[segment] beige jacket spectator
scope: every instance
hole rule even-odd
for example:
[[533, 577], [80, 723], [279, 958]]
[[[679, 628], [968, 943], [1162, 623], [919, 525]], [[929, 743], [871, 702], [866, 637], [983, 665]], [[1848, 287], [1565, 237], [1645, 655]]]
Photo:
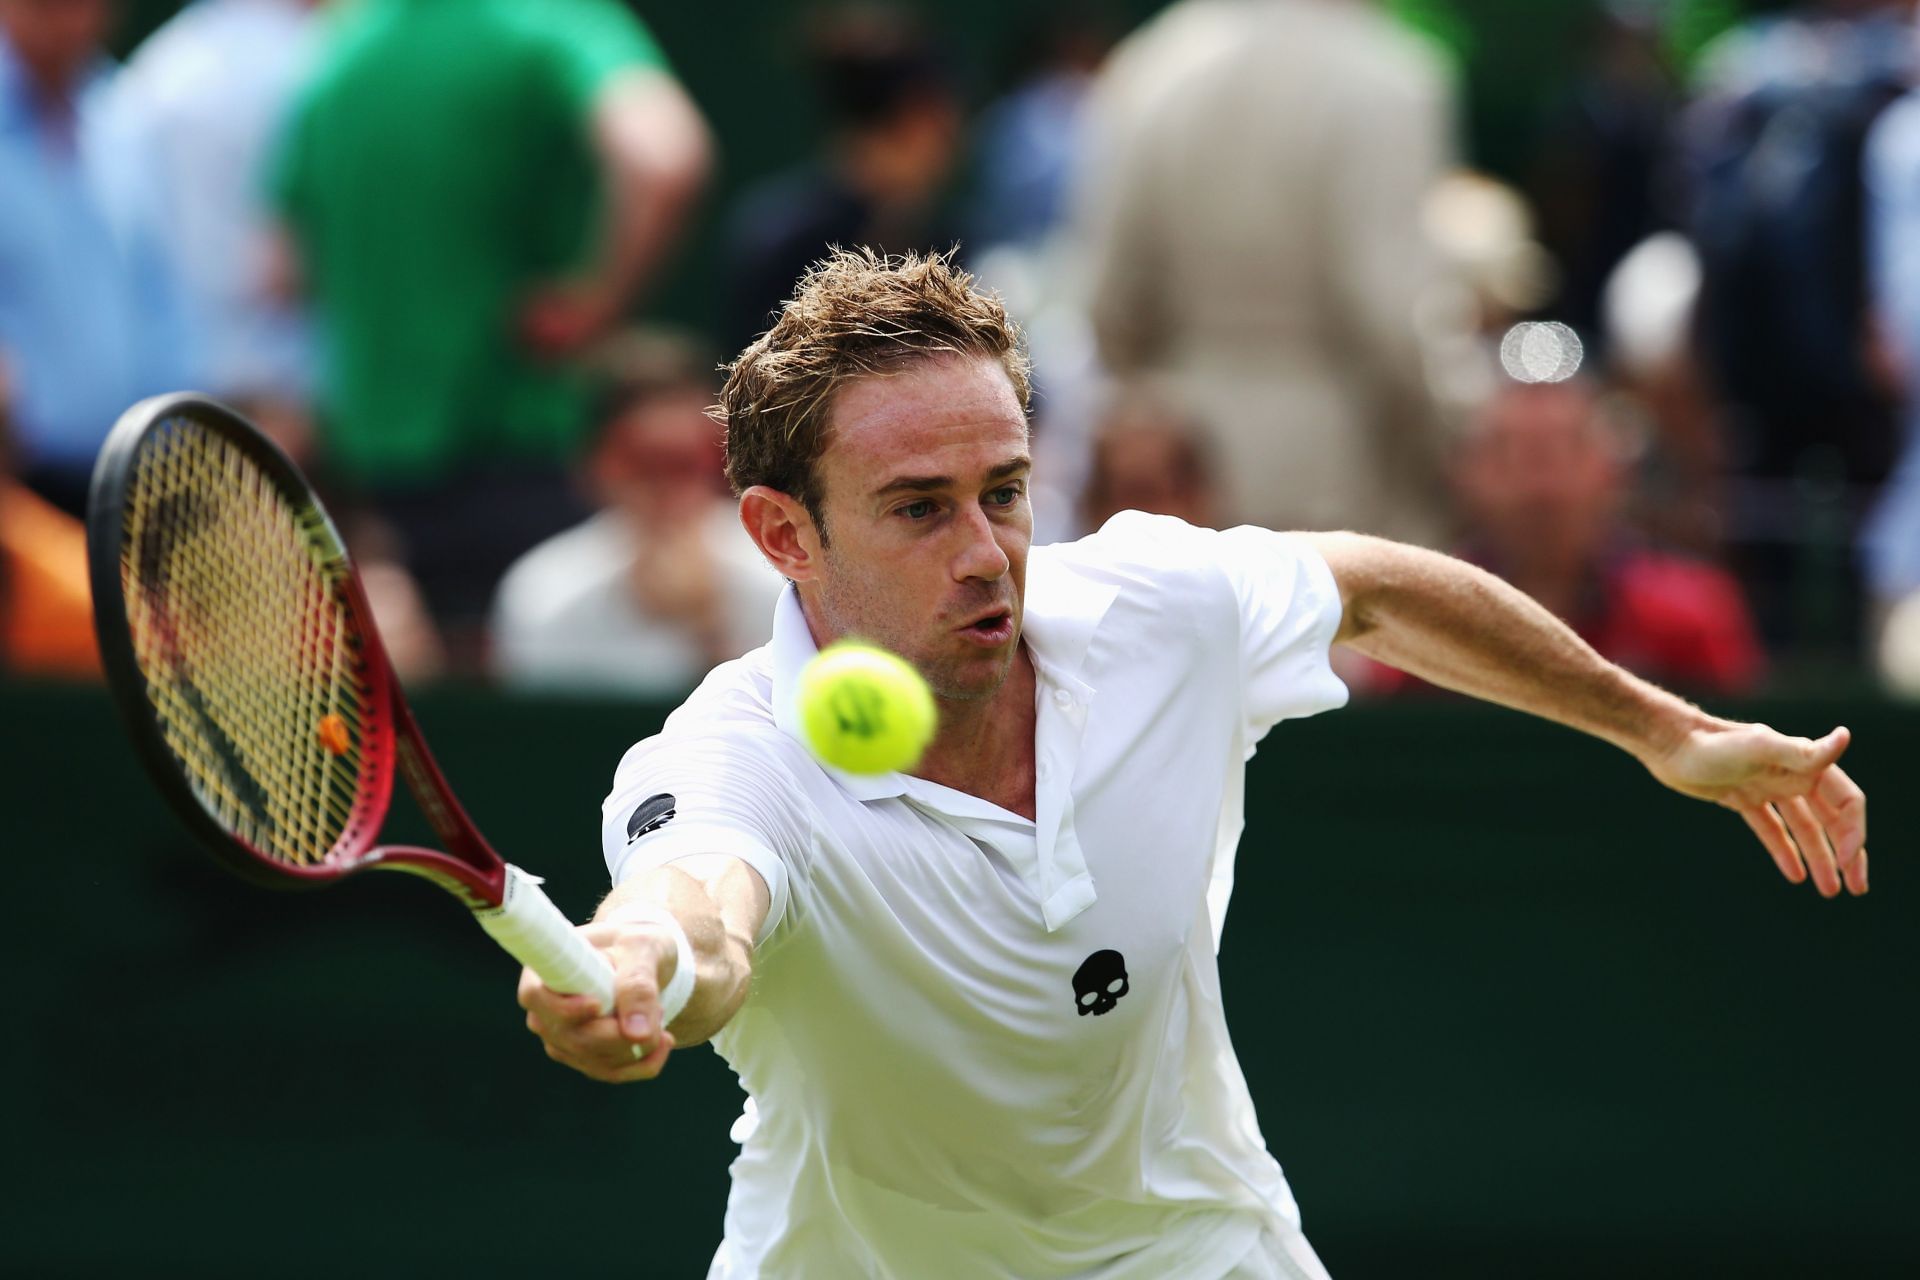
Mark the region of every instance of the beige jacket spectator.
[[1119, 48], [1097, 91], [1080, 217], [1090, 264], [1091, 310], [1102, 359], [1114, 376], [1150, 379], [1173, 404], [1196, 417], [1219, 444], [1230, 518], [1277, 528], [1351, 528], [1432, 544], [1446, 533], [1438, 418], [1415, 316], [1432, 293], [1438, 265], [1419, 228], [1422, 201], [1451, 160], [1452, 94], [1437, 56], [1360, 0], [1184, 0], [1141, 29]]

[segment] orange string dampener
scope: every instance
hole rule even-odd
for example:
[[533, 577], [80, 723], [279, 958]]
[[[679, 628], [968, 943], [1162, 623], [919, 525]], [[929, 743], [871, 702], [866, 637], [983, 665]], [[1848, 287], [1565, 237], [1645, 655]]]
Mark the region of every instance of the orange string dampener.
[[329, 713], [321, 718], [318, 722], [316, 730], [319, 742], [328, 752], [336, 756], [344, 755], [348, 751], [350, 744], [349, 732], [344, 718], [336, 713]]

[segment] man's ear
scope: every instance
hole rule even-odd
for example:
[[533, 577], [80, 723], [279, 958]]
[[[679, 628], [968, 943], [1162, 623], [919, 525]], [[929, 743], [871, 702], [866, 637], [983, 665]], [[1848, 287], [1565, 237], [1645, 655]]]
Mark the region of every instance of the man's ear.
[[742, 525], [768, 563], [785, 578], [796, 583], [818, 577], [821, 570], [821, 540], [812, 516], [798, 500], [783, 492], [758, 484], [744, 491], [740, 497], [739, 512]]

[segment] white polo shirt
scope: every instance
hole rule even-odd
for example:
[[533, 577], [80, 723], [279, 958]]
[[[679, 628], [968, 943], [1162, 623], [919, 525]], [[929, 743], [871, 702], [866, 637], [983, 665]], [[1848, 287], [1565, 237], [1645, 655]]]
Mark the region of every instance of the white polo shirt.
[[1169, 518], [1123, 513], [1087, 539], [1031, 551], [1023, 635], [1037, 670], [1036, 821], [914, 776], [852, 776], [819, 764], [799, 741], [792, 690], [815, 647], [791, 589], [778, 605], [771, 644], [716, 669], [656, 735], [626, 753], [605, 807], [604, 846], [613, 880], [678, 857], [723, 851], [753, 864], [772, 891], [749, 1000], [714, 1042], [748, 1091], [721, 1246], [710, 1276], [725, 1279], [969, 1276], [1217, 1280], [1253, 1249], [1263, 1229], [1298, 1230], [1298, 1210], [1278, 1165], [1266, 1150], [1227, 1032], [1215, 959], [1242, 821], [1244, 762], [1274, 723], [1342, 705], [1348, 692], [1327, 664], [1341, 609], [1330, 569], [1305, 540], [1261, 530], [1203, 531]]

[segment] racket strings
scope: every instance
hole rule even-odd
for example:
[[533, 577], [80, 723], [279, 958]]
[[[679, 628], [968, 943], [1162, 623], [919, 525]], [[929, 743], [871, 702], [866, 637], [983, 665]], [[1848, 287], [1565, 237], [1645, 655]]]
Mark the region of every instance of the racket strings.
[[[366, 745], [381, 740], [368, 720], [371, 702], [356, 630], [341, 587], [347, 568], [326, 552], [333, 542], [324, 518], [309, 504], [297, 507], [251, 458], [222, 434], [181, 416], [149, 434], [136, 465], [126, 504], [121, 576], [135, 651], [162, 734], [205, 807], [230, 831], [262, 854], [296, 866], [320, 863], [349, 834], [367, 770]], [[331, 716], [345, 729], [345, 749], [337, 754], [319, 727]]]

